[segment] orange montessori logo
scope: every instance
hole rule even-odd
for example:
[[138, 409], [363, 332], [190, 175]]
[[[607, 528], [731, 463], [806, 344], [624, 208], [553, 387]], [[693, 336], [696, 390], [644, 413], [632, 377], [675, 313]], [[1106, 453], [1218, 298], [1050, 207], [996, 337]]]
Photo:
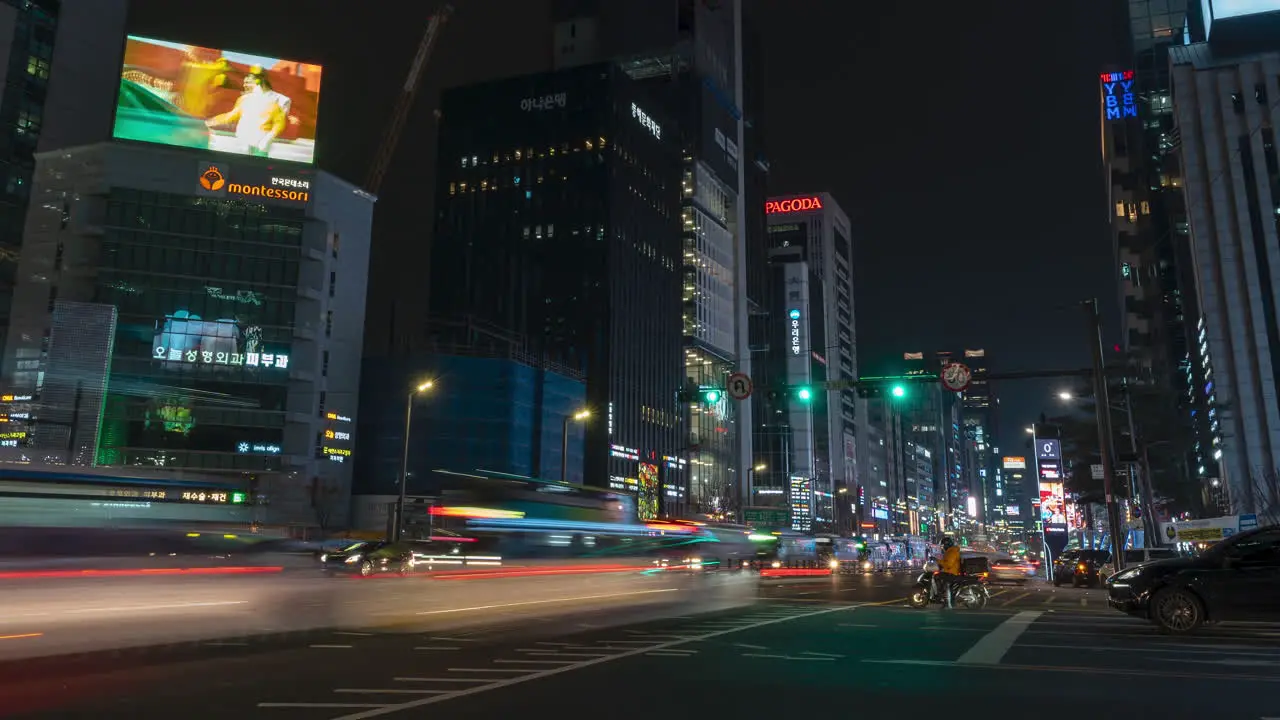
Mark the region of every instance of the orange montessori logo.
[[219, 191], [225, 189], [228, 194], [250, 197], [267, 198], [305, 203], [309, 201], [309, 183], [303, 181], [272, 178], [272, 184], [287, 184], [287, 187], [275, 187], [261, 183], [257, 184], [231, 183], [217, 166], [211, 166], [198, 177], [201, 187], [208, 191]]
[[211, 191], [216, 191], [222, 189], [226, 183], [226, 179], [219, 169], [215, 166], [210, 166], [199, 178], [200, 185], [205, 189]]

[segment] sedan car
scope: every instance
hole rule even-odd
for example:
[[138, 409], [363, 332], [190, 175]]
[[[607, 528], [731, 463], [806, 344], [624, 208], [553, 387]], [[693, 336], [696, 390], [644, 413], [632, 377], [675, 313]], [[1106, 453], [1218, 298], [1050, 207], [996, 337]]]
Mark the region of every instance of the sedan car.
[[1229, 621], [1280, 621], [1280, 527], [1272, 526], [1238, 534], [1222, 541], [1197, 557], [1159, 560], [1126, 568], [1108, 578], [1109, 604], [1122, 612], [1149, 619], [1167, 633], [1189, 633], [1206, 622]]
[[319, 558], [324, 572], [329, 575], [342, 574], [354, 574], [364, 577], [391, 572], [407, 575], [412, 572], [414, 565], [414, 551], [403, 543], [393, 543], [382, 541], [356, 542], [337, 551], [322, 553]]
[[991, 564], [991, 578], [993, 582], [1022, 584], [1036, 577], [1038, 569], [1034, 563], [1015, 558], [995, 559]]

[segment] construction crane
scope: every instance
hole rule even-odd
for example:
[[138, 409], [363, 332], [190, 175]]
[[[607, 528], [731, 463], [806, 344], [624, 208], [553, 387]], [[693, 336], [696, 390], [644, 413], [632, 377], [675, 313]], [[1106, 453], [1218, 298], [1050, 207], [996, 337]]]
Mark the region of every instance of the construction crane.
[[364, 184], [365, 190], [373, 195], [377, 194], [398, 143], [399, 138], [414, 100], [422, 72], [436, 43], [441, 28], [449, 20], [454, 8], [448, 4], [444, 4], [431, 18], [412, 63], [386, 132]]

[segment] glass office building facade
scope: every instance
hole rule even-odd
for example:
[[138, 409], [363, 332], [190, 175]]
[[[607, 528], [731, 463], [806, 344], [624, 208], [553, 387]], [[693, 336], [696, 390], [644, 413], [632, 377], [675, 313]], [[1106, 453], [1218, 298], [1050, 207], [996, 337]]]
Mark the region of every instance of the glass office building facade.
[[[372, 198], [324, 173], [239, 159], [232, 165], [207, 154], [107, 143], [41, 155], [15, 302], [13, 332], [4, 367], [7, 389], [33, 398], [32, 440], [16, 451], [53, 463], [153, 469], [234, 478], [268, 500], [278, 516], [302, 523], [322, 485], [338, 497], [349, 491]], [[101, 404], [87, 403], [91, 378], [47, 388], [48, 380], [67, 377], [59, 347], [102, 348], [107, 359]], [[283, 181], [307, 189], [288, 198], [267, 198], [239, 190]], [[79, 429], [92, 408], [98, 416], [70, 439], [53, 418], [70, 415]], [[101, 333], [103, 323], [84, 320], [112, 308], [115, 331]], [[203, 182], [212, 169], [221, 174], [223, 184]]]
[[687, 484], [681, 474], [686, 461], [676, 394], [683, 382], [681, 311], [680, 131], [659, 102], [612, 64], [606, 63], [449, 90], [443, 96], [437, 210], [430, 279], [430, 316], [423, 330], [438, 353], [508, 354], [514, 349], [584, 376], [586, 384], [585, 402], [593, 417], [586, 423], [585, 483], [600, 486], [660, 478], [672, 503]]
[[16, 269], [35, 161], [34, 157], [44, 121], [44, 103], [48, 91], [61, 3], [56, 0], [0, 0], [0, 59], [7, 61], [0, 65], [0, 348], [9, 324]]

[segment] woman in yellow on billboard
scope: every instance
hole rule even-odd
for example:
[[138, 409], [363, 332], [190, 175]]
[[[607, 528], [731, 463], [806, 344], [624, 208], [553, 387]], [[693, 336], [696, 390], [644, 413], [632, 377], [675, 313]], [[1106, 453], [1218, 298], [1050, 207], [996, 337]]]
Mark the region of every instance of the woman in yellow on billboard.
[[244, 92], [237, 100], [234, 109], [205, 121], [209, 128], [234, 124], [239, 153], [256, 156], [268, 156], [272, 143], [286, 128], [288, 111], [291, 101], [285, 96], [272, 90], [269, 79], [260, 66], [253, 66], [244, 81]]

